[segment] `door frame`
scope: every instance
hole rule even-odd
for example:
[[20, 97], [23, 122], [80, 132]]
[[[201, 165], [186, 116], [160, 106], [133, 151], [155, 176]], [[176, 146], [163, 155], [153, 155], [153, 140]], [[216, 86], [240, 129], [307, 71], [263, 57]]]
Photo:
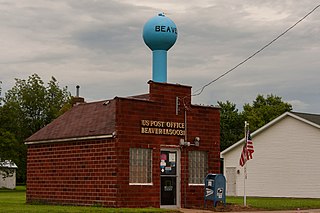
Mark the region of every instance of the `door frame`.
[[[160, 149], [160, 153], [161, 155], [161, 151], [167, 151], [176, 152], [177, 154], [176, 158], [177, 156], [176, 162], [177, 160], [176, 173], [176, 205], [161, 205], [161, 172], [159, 177], [160, 179], [159, 189], [160, 199], [160, 208], [180, 208], [181, 206], [181, 154], [180, 149], [170, 148], [162, 148]], [[159, 162], [158, 166], [160, 164], [160, 160]], [[159, 169], [161, 168], [159, 167], [158, 167]]]

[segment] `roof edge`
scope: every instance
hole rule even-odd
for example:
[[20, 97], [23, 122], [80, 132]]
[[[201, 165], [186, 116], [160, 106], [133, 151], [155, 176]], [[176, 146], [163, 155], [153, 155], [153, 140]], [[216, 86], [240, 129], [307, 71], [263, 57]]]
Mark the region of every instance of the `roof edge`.
[[[317, 124], [299, 116], [291, 112], [286, 112], [284, 113], [278, 117], [271, 121], [265, 125], [261, 127], [252, 133], [251, 136], [253, 137], [263, 131], [276, 123], [284, 118], [284, 117], [289, 116], [296, 119], [308, 124], [317, 128], [320, 128], [320, 125]], [[221, 158], [225, 153], [226, 153], [230, 151], [236, 147], [242, 144], [245, 140], [245, 137], [237, 142], [220, 153]]]
[[292, 117], [304, 122], [310, 125], [320, 129], [320, 125], [317, 124], [311, 121], [296, 114], [293, 113], [295, 112], [291, 113], [290, 112], [290, 116], [292, 116]]
[[180, 84], [179, 83], [175, 83], [161, 82], [156, 82], [152, 80], [150, 80], [147, 82], [150, 86], [150, 84], [159, 84], [163, 85], [176, 86], [190, 88], [192, 88], [192, 86]]
[[17, 169], [18, 168], [17, 166], [13, 161], [9, 160], [3, 160], [5, 161], [0, 161], [0, 168]]
[[202, 108], [200, 107], [207, 108], [220, 109], [222, 108], [218, 105], [203, 105], [195, 104], [191, 104], [191, 107], [197, 107]]
[[53, 139], [46, 140], [34, 141], [28, 141], [24, 143], [27, 145], [41, 144], [50, 143], [68, 142], [76, 141], [91, 140], [98, 139], [102, 139], [115, 138], [116, 136], [116, 132], [114, 132], [111, 134], [95, 136], [91, 136], [77, 137], [71, 138]]
[[[281, 120], [288, 115], [293, 113], [287, 112], [284, 113], [278, 117], [274, 119], [268, 123], [258, 129], [251, 134], [252, 138], [253, 137], [263, 131], [276, 123]], [[222, 156], [226, 153], [242, 144], [245, 140], [245, 138], [243, 138], [237, 142], [220, 153], [221, 157]]]

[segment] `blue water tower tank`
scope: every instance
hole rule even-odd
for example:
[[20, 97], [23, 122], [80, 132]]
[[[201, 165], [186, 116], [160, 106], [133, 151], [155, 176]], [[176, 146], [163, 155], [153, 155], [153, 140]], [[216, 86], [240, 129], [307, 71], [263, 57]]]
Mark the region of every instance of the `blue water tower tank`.
[[152, 80], [156, 82], [167, 82], [167, 51], [173, 46], [176, 41], [177, 37], [177, 28], [174, 22], [162, 13], [161, 13], [147, 21], [143, 29], [143, 37], [144, 41], [148, 47], [152, 50], [153, 54], [153, 71]]

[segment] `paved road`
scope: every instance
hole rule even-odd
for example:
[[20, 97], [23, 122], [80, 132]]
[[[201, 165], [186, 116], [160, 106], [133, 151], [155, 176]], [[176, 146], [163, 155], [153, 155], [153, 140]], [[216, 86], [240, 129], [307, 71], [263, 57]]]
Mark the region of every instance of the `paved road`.
[[[244, 212], [246, 211], [238, 212], [231, 212], [234, 213], [320, 213], [320, 209], [312, 209], [310, 210], [298, 210], [280, 211], [250, 211]], [[205, 210], [189, 209], [178, 209], [183, 213], [213, 213], [214, 211]], [[227, 212], [222, 212], [225, 213]]]

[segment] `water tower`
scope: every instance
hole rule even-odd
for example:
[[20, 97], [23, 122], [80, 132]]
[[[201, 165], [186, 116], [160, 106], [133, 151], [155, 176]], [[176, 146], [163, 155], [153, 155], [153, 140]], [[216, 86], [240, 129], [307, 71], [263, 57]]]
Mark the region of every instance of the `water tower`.
[[153, 69], [152, 80], [155, 82], [167, 82], [167, 52], [174, 44], [177, 38], [177, 28], [174, 22], [162, 13], [161, 13], [156, 16], [148, 20], [144, 26], [143, 31], [143, 37], [144, 41], [148, 47], [152, 50], [153, 54], [153, 60], [152, 65]]

